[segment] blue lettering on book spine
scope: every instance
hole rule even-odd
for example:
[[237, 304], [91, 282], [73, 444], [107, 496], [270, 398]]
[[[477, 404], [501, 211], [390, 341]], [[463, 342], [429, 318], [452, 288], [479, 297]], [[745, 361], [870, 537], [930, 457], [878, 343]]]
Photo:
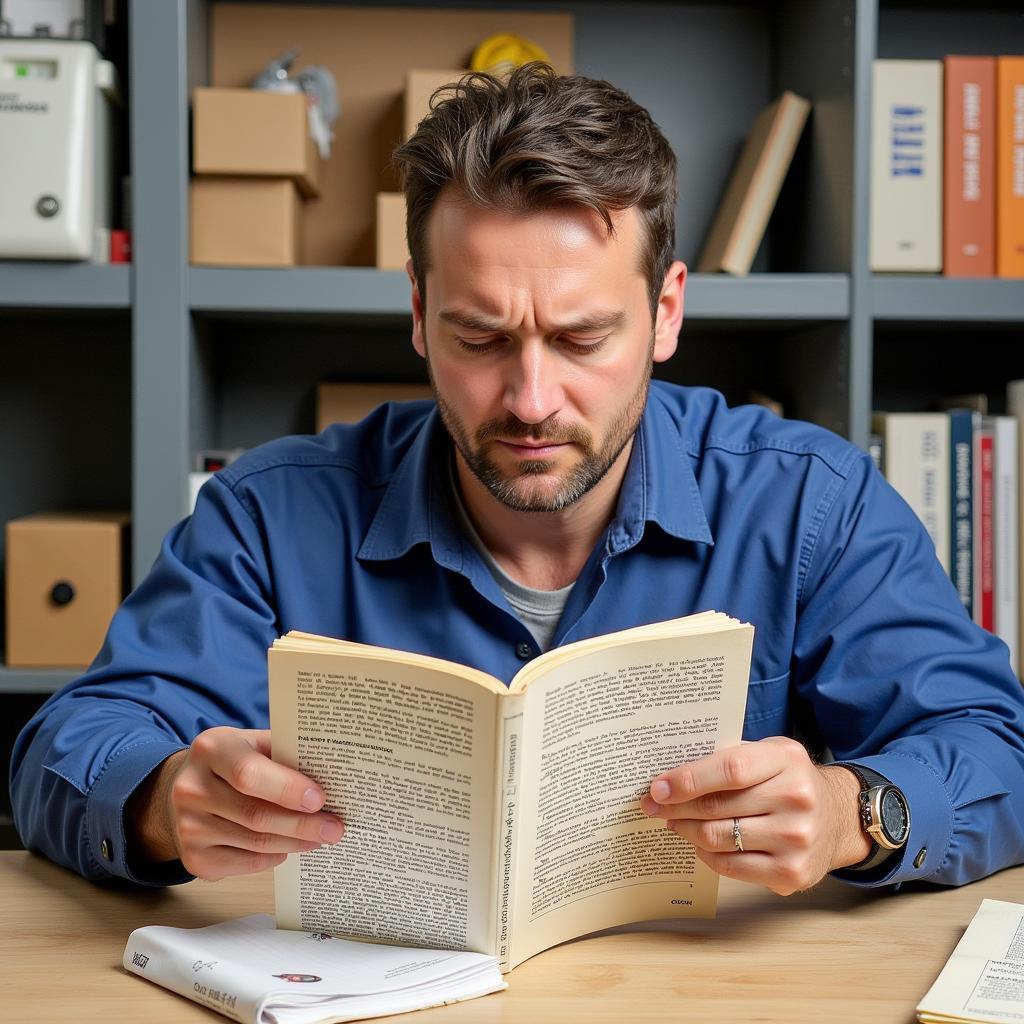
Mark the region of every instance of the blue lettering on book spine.
[[926, 136], [925, 107], [918, 105], [894, 104], [891, 108], [890, 131], [890, 166], [891, 176], [895, 178], [908, 177], [923, 177], [925, 172], [924, 151]]

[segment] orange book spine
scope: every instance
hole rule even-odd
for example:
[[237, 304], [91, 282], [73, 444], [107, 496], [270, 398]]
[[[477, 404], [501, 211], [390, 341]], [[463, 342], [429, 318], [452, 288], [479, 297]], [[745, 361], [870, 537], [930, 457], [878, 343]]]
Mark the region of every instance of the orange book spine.
[[999, 277], [1024, 278], [1024, 56], [1002, 56], [997, 59], [997, 98], [998, 114], [997, 137], [997, 224], [996, 233], [997, 245], [996, 272]]
[[944, 160], [944, 274], [955, 277], [993, 276], [995, 271], [996, 195], [995, 191], [996, 95], [996, 61], [994, 57], [947, 56], [945, 60], [944, 87], [945, 91]]

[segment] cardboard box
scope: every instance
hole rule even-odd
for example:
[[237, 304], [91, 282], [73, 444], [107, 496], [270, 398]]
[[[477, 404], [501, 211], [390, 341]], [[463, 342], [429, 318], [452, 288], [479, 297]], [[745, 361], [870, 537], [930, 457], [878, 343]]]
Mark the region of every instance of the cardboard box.
[[458, 81], [461, 77], [469, 73], [467, 68], [456, 70], [435, 70], [411, 69], [406, 72], [404, 95], [404, 121], [403, 140], [407, 140], [415, 131], [419, 123], [430, 111], [430, 99], [435, 90]]
[[390, 156], [403, 131], [403, 93], [407, 68], [448, 69], [464, 67], [480, 41], [497, 32], [513, 32], [544, 47], [559, 73], [573, 74], [574, 15], [557, 10], [459, 9], [432, 6], [382, 6], [359, 3], [209, 3], [209, 86], [244, 87], [285, 47], [302, 46], [299, 66], [322, 65], [334, 74], [342, 107], [331, 156], [321, 183], [321, 198], [304, 208], [303, 265], [374, 266], [375, 193], [397, 189]]
[[301, 202], [294, 183], [288, 178], [238, 178], [200, 177], [191, 181], [191, 263], [199, 265], [282, 267], [294, 266], [300, 259]]
[[303, 196], [310, 197], [319, 195], [321, 160], [318, 149], [309, 132], [306, 96], [300, 93], [288, 94], [241, 88], [213, 88], [199, 87], [193, 93], [193, 171], [197, 174], [269, 177], [288, 177], [294, 180]]
[[110, 621], [127, 591], [126, 545], [129, 516], [126, 512], [89, 513], [47, 512], [8, 521], [6, 528], [6, 661], [11, 667], [87, 666], [98, 653]]
[[382, 403], [389, 401], [404, 401], [434, 398], [431, 388], [426, 384], [388, 383], [340, 383], [322, 382], [317, 387], [317, 432], [321, 431], [333, 423], [356, 423]]
[[404, 270], [410, 256], [407, 243], [406, 230], [406, 209], [404, 193], [381, 193], [376, 194], [376, 265], [377, 269], [396, 270]]

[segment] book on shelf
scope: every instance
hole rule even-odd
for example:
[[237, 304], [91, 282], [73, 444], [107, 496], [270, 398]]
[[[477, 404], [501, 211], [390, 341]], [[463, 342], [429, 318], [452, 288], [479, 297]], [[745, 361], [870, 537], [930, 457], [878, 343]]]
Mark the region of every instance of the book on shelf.
[[486, 673], [442, 659], [295, 632], [277, 640], [268, 654], [272, 756], [318, 781], [327, 795], [326, 808], [346, 821], [346, 836], [337, 844], [290, 856], [274, 873], [278, 926], [414, 946], [469, 950], [497, 957], [503, 972], [556, 943], [607, 927], [653, 919], [714, 916], [719, 877], [696, 858], [694, 848], [641, 811], [639, 801], [657, 774], [740, 741], [754, 628], [718, 612], [707, 612], [567, 644], [543, 654], [524, 666], [508, 686]]
[[811, 109], [809, 101], [788, 90], [758, 114], [732, 173], [696, 266], [698, 272], [725, 272], [740, 276], [748, 274], [761, 243]]
[[1024, 904], [984, 899], [936, 980], [916, 1008], [917, 1020], [925, 1024], [1020, 1024], [1024, 992]]
[[433, 951], [344, 940], [321, 933], [278, 929], [269, 914], [256, 914], [200, 928], [146, 926], [131, 932], [121, 961], [126, 970], [245, 1024], [325, 1024], [400, 1013], [478, 997], [507, 987], [494, 958], [470, 952]]
[[996, 218], [995, 166], [996, 58], [989, 56], [946, 56], [944, 63], [944, 139], [943, 271], [945, 275], [957, 277], [993, 276], [995, 272], [995, 240]]
[[969, 615], [973, 616], [974, 543], [973, 488], [974, 437], [981, 424], [981, 413], [961, 407], [948, 410], [950, 449], [950, 575], [961, 601]]
[[1024, 600], [1021, 600], [1021, 591], [1024, 580], [1024, 546], [1021, 535], [1024, 529], [1024, 453], [1024, 387], [1024, 380], [1009, 380], [1006, 389], [1006, 412], [1016, 419], [1018, 428], [1017, 440], [1018, 526], [1017, 546], [1018, 556], [1017, 570], [1018, 608], [1017, 632], [1018, 646], [1018, 663], [1016, 667], [1018, 677], [1024, 676]]
[[997, 197], [996, 272], [999, 277], [1024, 278], [1024, 56], [999, 56], [997, 60]]
[[1017, 449], [1018, 433], [1017, 420], [1011, 416], [1001, 415], [988, 418], [986, 425], [991, 427], [993, 438], [993, 476], [992, 495], [993, 632], [1006, 643], [1010, 653], [1010, 661], [1016, 672], [1018, 665], [1018, 457]]
[[942, 270], [942, 63], [934, 60], [875, 60], [873, 68], [872, 133], [870, 189], [870, 264], [872, 271], [934, 272]]
[[948, 575], [951, 568], [951, 468], [949, 416], [945, 413], [898, 413], [876, 412], [872, 418], [872, 431], [882, 437], [885, 476], [921, 520], [935, 545], [937, 557]]
[[974, 597], [974, 621], [990, 632], [995, 631], [994, 590], [994, 546], [995, 540], [993, 519], [995, 507], [994, 498], [994, 437], [991, 418], [985, 417], [975, 435], [974, 482], [975, 506], [974, 510], [975, 564]]

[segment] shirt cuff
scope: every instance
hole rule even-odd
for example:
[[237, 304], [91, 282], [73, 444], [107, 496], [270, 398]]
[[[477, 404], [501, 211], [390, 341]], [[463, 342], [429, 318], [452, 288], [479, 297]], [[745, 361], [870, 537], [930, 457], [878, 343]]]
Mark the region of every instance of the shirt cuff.
[[939, 869], [944, 860], [952, 838], [953, 824], [953, 805], [940, 777], [926, 763], [905, 754], [893, 752], [840, 762], [869, 768], [886, 778], [903, 792], [910, 810], [910, 832], [905, 846], [871, 872], [864, 872], [841, 869], [831, 873], [837, 878], [849, 884], [862, 887], [893, 885], [908, 881], [925, 880]]
[[185, 746], [171, 742], [154, 741], [130, 745], [114, 756], [97, 778], [89, 793], [86, 809], [86, 841], [88, 852], [96, 864], [111, 875], [149, 886], [164, 886], [186, 882], [194, 878], [178, 860], [164, 863], [146, 863], [130, 856], [124, 820], [126, 803], [133, 792], [162, 761]]

